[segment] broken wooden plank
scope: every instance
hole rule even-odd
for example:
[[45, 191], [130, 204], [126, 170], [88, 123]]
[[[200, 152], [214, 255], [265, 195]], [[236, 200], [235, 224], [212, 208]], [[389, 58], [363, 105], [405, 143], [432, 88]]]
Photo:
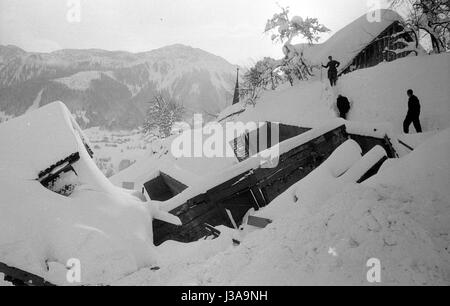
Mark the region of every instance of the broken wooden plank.
[[220, 236], [221, 232], [209, 224], [205, 223], [204, 225], [207, 231], [211, 233], [211, 235], [212, 235], [216, 238], [218, 238]]
[[398, 142], [409, 150], [412, 151], [414, 151], [414, 148], [413, 148], [402, 141], [403, 140], [398, 139]]
[[381, 167], [388, 158], [385, 156], [380, 160], [371, 168], [356, 182], [359, 184], [365, 181], [373, 176], [377, 174]]

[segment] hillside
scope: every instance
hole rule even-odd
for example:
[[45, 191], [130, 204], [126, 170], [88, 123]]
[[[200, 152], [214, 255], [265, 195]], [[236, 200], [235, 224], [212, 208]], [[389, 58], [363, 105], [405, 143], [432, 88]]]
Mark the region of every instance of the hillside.
[[[383, 268], [382, 285], [448, 285], [450, 281], [450, 257], [448, 251], [450, 196], [447, 186], [450, 166], [447, 157], [450, 151], [448, 118], [450, 118], [449, 65], [450, 53], [432, 56], [412, 57], [354, 72], [342, 78], [335, 92], [319, 80], [298, 83], [293, 87], [286, 85], [274, 91], [266, 91], [255, 108], [249, 106], [245, 112], [232, 118], [235, 122], [274, 121], [296, 125], [314, 127], [321, 126], [336, 119], [334, 102], [337, 92], [349, 96], [353, 107], [349, 120], [370, 127], [372, 123], [385, 123], [401, 158], [388, 161], [376, 176], [360, 185], [345, 176], [334, 177], [328, 165], [345, 163], [354, 153], [347, 147], [337, 151], [328, 161], [255, 215], [270, 219], [274, 222], [263, 230], [245, 226], [243, 232], [220, 227], [221, 237], [215, 240], [184, 244], [168, 241], [157, 248], [161, 270], [156, 272], [143, 269], [118, 281], [116, 285], [183, 285], [242, 285], [251, 283], [257, 285], [366, 285], [366, 262], [371, 258], [380, 259]], [[161, 152], [169, 149], [172, 139], [163, 144], [154, 145], [139, 163], [111, 178], [118, 186], [124, 181], [138, 181], [160, 169], [194, 184], [194, 177], [225, 172], [231, 167], [237, 167], [237, 161], [208, 159], [191, 161], [173, 158], [169, 154], [161, 157]], [[424, 134], [402, 135], [401, 128], [407, 106], [406, 91], [413, 87], [423, 103]], [[396, 141], [401, 139], [416, 149], [411, 153]], [[241, 240], [240, 246], [231, 246], [231, 239]], [[231, 113], [228, 108], [223, 114]]]
[[[134, 160], [140, 149], [146, 154], [130, 167], [107, 180], [95, 165], [88, 152], [86, 138], [62, 102], [55, 102], [0, 125], [0, 170], [0, 210], [0, 261], [39, 275], [56, 284], [66, 284], [66, 263], [69, 258], [80, 258], [83, 262], [83, 284], [154, 285], [368, 285], [367, 263], [372, 257], [381, 261], [381, 285], [448, 285], [450, 281], [449, 228], [450, 221], [449, 160], [450, 147], [449, 54], [405, 58], [348, 74], [332, 89], [318, 78], [265, 92], [256, 106], [228, 119], [238, 122], [274, 121], [313, 129], [281, 143], [278, 153], [291, 152], [301, 143], [307, 146], [310, 141], [321, 135], [343, 125], [389, 136], [400, 158], [388, 159], [377, 174], [359, 185], [354, 170], [364, 164], [361, 147], [356, 141], [347, 139], [321, 164], [259, 211], [250, 213], [273, 221], [263, 229], [245, 224], [238, 230], [222, 226], [216, 228], [222, 233], [217, 239], [183, 243], [167, 241], [156, 247], [152, 239], [155, 232], [152, 224], [156, 219], [179, 227], [183, 218], [167, 213], [192, 197], [226, 180], [234, 183], [238, 173], [251, 171], [262, 162], [258, 154], [241, 163], [234, 157], [176, 157], [172, 155], [171, 146], [177, 135], [165, 140], [153, 142], [144, 149], [136, 146], [139, 138], [118, 133], [109, 138], [97, 129], [89, 130], [96, 146], [118, 146], [114, 154], [128, 146]], [[135, 185], [136, 191], [122, 189], [122, 182], [141, 183], [160, 175], [160, 170], [187, 185], [185, 191], [165, 201], [157, 201], [141, 193], [141, 185]], [[407, 104], [406, 91], [412, 87], [422, 102], [425, 134], [402, 135], [401, 127]], [[353, 103], [348, 122], [336, 118], [335, 99], [338, 93], [348, 96]], [[95, 80], [99, 74], [82, 72], [82, 82], [61, 77], [58, 81], [81, 89], [86, 87], [87, 80]], [[36, 178], [43, 172], [50, 174], [69, 167], [47, 190]], [[80, 159], [71, 165], [56, 163], [74, 152], [80, 152]], [[69, 194], [63, 197], [55, 191], [69, 187]], [[403, 140], [415, 150], [408, 150], [397, 141]], [[201, 132], [208, 134], [209, 123]], [[229, 107], [220, 115], [231, 113]], [[375, 151], [387, 153], [378, 146]]]
[[[246, 123], [268, 121], [306, 127], [318, 127], [336, 118], [336, 97], [338, 93], [348, 97], [352, 105], [348, 120], [355, 122], [374, 123], [383, 123], [398, 138], [415, 147], [438, 131], [450, 128], [450, 109], [449, 104], [450, 90], [447, 86], [450, 82], [450, 53], [432, 56], [410, 57], [363, 70], [356, 71], [341, 78], [336, 89], [332, 90], [328, 85], [317, 78], [307, 82], [298, 82], [294, 87], [284, 84], [274, 91], [265, 91], [255, 107], [248, 106], [244, 112], [227, 119], [230, 121]], [[227, 159], [176, 159], [169, 154], [161, 157], [161, 152], [170, 149], [172, 139], [150, 146], [145, 156], [136, 164], [112, 177], [112, 181], [120, 186], [121, 182], [134, 181], [157, 170], [167, 163], [171, 169], [174, 164], [183, 169], [188, 169], [197, 176], [220, 171], [238, 161]], [[407, 110], [407, 100], [406, 91], [410, 88], [414, 89], [422, 103], [422, 124], [426, 135], [402, 135], [402, 126]], [[237, 107], [241, 110], [242, 106], [234, 105], [224, 110], [219, 117], [233, 113]], [[407, 153], [401, 145], [397, 147], [400, 154]]]
[[143, 53], [114, 52], [101, 50], [63, 50], [50, 53], [30, 53], [14, 46], [0, 46], [0, 117], [7, 118], [16, 117], [28, 111], [58, 100], [64, 101], [83, 128], [99, 126], [114, 129], [134, 129], [142, 123], [148, 104], [159, 91], [182, 102], [186, 109], [186, 118], [190, 117], [194, 112], [203, 114], [210, 119], [231, 103], [233, 87], [235, 80], [235, 67], [219, 57], [201, 50], [181, 45], [174, 45]]
[[349, 121], [372, 122], [384, 122], [392, 125], [396, 133], [401, 133], [403, 121], [406, 115], [408, 98], [405, 92], [411, 88], [420, 99], [422, 106], [422, 120], [425, 131], [442, 130], [450, 127], [448, 119], [450, 115], [449, 99], [450, 95], [450, 90], [448, 86], [450, 82], [450, 53], [440, 55], [412, 57], [397, 60], [391, 63], [383, 63], [371, 68], [356, 71], [340, 78], [337, 88], [331, 89], [327, 84], [320, 81], [320, 75], [308, 82], [299, 82], [296, 86], [292, 87], [286, 85], [274, 91], [266, 91], [255, 108], [250, 107], [243, 113], [234, 117], [235, 121], [247, 122], [252, 121], [278, 121], [293, 125], [314, 126], [330, 119], [336, 117], [336, 99], [338, 93], [348, 97], [352, 105], [349, 115]]

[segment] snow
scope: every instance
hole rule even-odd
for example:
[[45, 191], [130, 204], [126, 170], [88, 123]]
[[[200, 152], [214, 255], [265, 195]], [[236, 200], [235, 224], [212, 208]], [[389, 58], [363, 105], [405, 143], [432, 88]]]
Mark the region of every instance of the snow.
[[97, 165], [107, 177], [109, 177], [127, 168], [138, 160], [142, 159], [150, 142], [139, 130], [127, 131], [112, 131], [104, 130], [97, 127], [84, 130], [84, 133], [91, 142], [92, 144], [91, 148], [94, 152], [94, 157]]
[[0, 112], [0, 123], [5, 122], [7, 121], [13, 117], [12, 115], [7, 115], [5, 112], [1, 111]]
[[4, 281], [4, 274], [0, 273], [0, 287], [13, 286], [11, 283]]
[[[449, 127], [450, 108], [448, 107], [450, 92], [448, 85], [450, 81], [450, 54], [445, 53], [438, 55], [402, 58], [390, 63], [380, 64], [374, 67], [355, 71], [340, 78], [336, 88], [330, 88], [324, 78], [323, 82], [314, 79], [308, 82], [300, 82], [293, 87], [286, 85], [280, 86], [276, 91], [265, 91], [255, 107], [248, 107], [245, 112], [233, 118], [233, 121], [249, 122], [254, 121], [262, 122], [269, 121], [307, 127], [319, 126], [336, 117], [336, 100], [338, 93], [348, 97], [352, 105], [348, 119], [352, 122], [364, 122], [364, 126], [374, 125], [398, 134], [403, 132], [403, 121], [407, 112], [407, 98], [406, 91], [411, 88], [421, 101], [422, 108], [421, 121], [425, 131], [442, 130]], [[229, 109], [225, 109], [223, 113], [227, 113]]]
[[450, 109], [449, 104], [450, 90], [448, 84], [450, 84], [450, 54], [446, 53], [438, 55], [403, 58], [389, 64], [381, 64], [372, 68], [356, 71], [342, 77], [339, 81], [339, 92], [353, 101], [353, 108], [350, 114], [350, 119], [367, 122], [377, 122], [382, 121], [392, 123], [396, 132], [402, 132], [402, 124], [406, 115], [408, 98], [405, 93], [409, 89], [413, 89], [415, 94], [420, 100], [422, 107], [421, 122], [425, 131], [442, 130], [448, 127], [448, 118], [450, 118]]
[[75, 90], [84, 91], [89, 89], [92, 81], [100, 79], [103, 73], [111, 77], [112, 73], [110, 72], [88, 71], [82, 71], [84, 72], [79, 72], [69, 77], [62, 78], [56, 79], [54, 81], [65, 85], [69, 88]]
[[[448, 252], [450, 223], [448, 186], [450, 165], [447, 157], [450, 152], [450, 130], [446, 130], [424, 144], [411, 154], [388, 167], [368, 182], [358, 185], [354, 183], [354, 179], [331, 178], [330, 169], [336, 161], [354, 152], [355, 159], [346, 157], [347, 165], [353, 167], [359, 151], [354, 143], [348, 142], [321, 167], [277, 199], [258, 215], [273, 218], [273, 223], [266, 228], [252, 232], [243, 238], [239, 246], [232, 246], [229, 234], [224, 235], [229, 247], [222, 246], [223, 240], [208, 243], [204, 241], [186, 245], [170, 242], [161, 247], [161, 254], [172, 254], [157, 273], [144, 270], [123, 279], [117, 284], [203, 285], [370, 285], [366, 277], [368, 259], [378, 258], [382, 264], [381, 285], [448, 285], [450, 281], [450, 257]], [[194, 254], [202, 254], [201, 258], [179, 255], [181, 248], [191, 254], [192, 248], [196, 250]]]
[[[450, 127], [448, 120], [450, 116], [448, 104], [449, 90], [446, 85], [450, 83], [449, 66], [449, 54], [439, 55], [404, 58], [388, 64], [383, 64], [367, 69], [356, 71], [340, 79], [338, 87], [333, 89], [318, 80], [307, 82], [301, 82], [292, 87], [285, 85], [274, 91], [265, 91], [256, 107], [247, 107], [244, 112], [233, 117], [228, 122], [275, 122], [313, 128], [315, 132], [306, 133], [283, 143], [279, 150], [283, 153], [313, 138], [310, 137], [344, 124], [350, 133], [382, 138], [387, 134], [401, 157], [408, 153], [396, 140], [402, 137], [402, 124], [407, 111], [407, 100], [406, 91], [409, 87], [414, 88], [422, 104], [422, 122], [425, 131], [441, 130]], [[211, 158], [172, 158], [171, 153], [171, 144], [175, 138], [171, 138], [159, 145], [160, 147], [147, 155], [144, 159], [123, 172], [113, 177], [112, 181], [119, 186], [124, 182], [135, 182], [138, 186], [158, 175], [160, 171], [167, 173], [190, 187], [182, 194], [168, 201], [164, 207], [174, 208], [193, 196], [205, 191], [211, 186], [258, 166], [261, 161], [261, 156], [246, 161], [238, 164], [237, 159]], [[335, 101], [338, 92], [349, 98], [352, 104], [348, 122], [336, 118]], [[220, 116], [222, 117], [234, 111], [237, 106], [230, 106]], [[202, 188], [196, 188], [200, 180]], [[434, 80], [429, 82], [423, 82], [423, 79]], [[166, 152], [163, 155], [154, 152]]]
[[[67, 122], [71, 122], [69, 116], [64, 110], [62, 103], [58, 102], [40, 108], [36, 117], [36, 112], [31, 112], [23, 116], [18, 120], [10, 120], [2, 124], [0, 130], [0, 139], [2, 139], [2, 145], [0, 148], [0, 170], [4, 173], [8, 173], [8, 169], [17, 169], [8, 175], [15, 176], [28, 179], [37, 177], [38, 173], [46, 169], [50, 166], [78, 151], [78, 144], [73, 136], [74, 132], [70, 129], [59, 129], [55, 127], [67, 126]], [[55, 145], [55, 138], [63, 140]], [[45, 148], [45, 150], [36, 150], [36, 148]], [[51, 148], [51, 154], [48, 153]]]
[[315, 65], [328, 62], [328, 57], [332, 56], [341, 63], [340, 70], [345, 69], [352, 61], [355, 56], [395, 21], [402, 20], [401, 15], [391, 10], [383, 9], [375, 12], [380, 15], [380, 21], [372, 21], [368, 16], [374, 12], [365, 14], [337, 32], [324, 43], [311, 46], [305, 44], [301, 44], [294, 46], [297, 50], [304, 53], [305, 58]]
[[[440, 55], [412, 57], [354, 72], [341, 78], [337, 88], [333, 89], [318, 80], [297, 83], [293, 88], [285, 84], [274, 91], [266, 91], [255, 107], [250, 107], [229, 120], [242, 123], [272, 121], [312, 128], [315, 134], [321, 127], [344, 124], [350, 133], [378, 137], [388, 135], [402, 159], [386, 161], [378, 175], [361, 184], [355, 184], [365, 172], [387, 155], [383, 148], [376, 147], [361, 158], [361, 150], [355, 142], [349, 141], [342, 146], [320, 167], [288, 190], [264, 209], [251, 213], [274, 221], [266, 229], [257, 229], [247, 226], [241, 231], [227, 230], [217, 242], [201, 241], [189, 244], [167, 243], [157, 249], [160, 255], [168, 258], [157, 272], [144, 269], [120, 280], [117, 284], [187, 285], [370, 285], [366, 278], [368, 259], [379, 258], [382, 266], [382, 285], [446, 285], [450, 284], [449, 227], [449, 170], [450, 133], [448, 100], [449, 68], [449, 53]], [[161, 209], [170, 210], [208, 186], [258, 164], [257, 155], [242, 164], [233, 163], [227, 166], [217, 176], [206, 176], [200, 188], [190, 187], [181, 195], [161, 204]], [[423, 112], [422, 117], [426, 132], [422, 134], [402, 135], [402, 124], [407, 108], [406, 90], [413, 87], [421, 100]], [[335, 100], [338, 92], [350, 98], [352, 105], [348, 122], [336, 119]], [[307, 133], [284, 143], [280, 148], [286, 150], [309, 138]], [[145, 172], [145, 167], [158, 171], [161, 155], [156, 162], [149, 156], [144, 167], [135, 166]], [[415, 148], [413, 153], [400, 145], [398, 139]], [[202, 162], [193, 163], [199, 175], [208, 169], [201, 170]], [[196, 256], [178, 256], [182, 251], [195, 252]], [[234, 111], [234, 106], [223, 111], [222, 118]], [[231, 239], [238, 237], [241, 246], [232, 246]], [[171, 167], [181, 167], [178, 160], [172, 159]], [[160, 145], [168, 149], [173, 138]], [[127, 176], [132, 177], [135, 170], [130, 168]]]
[[[193, 158], [189, 157], [175, 158], [169, 155], [172, 153], [169, 151], [163, 160], [159, 159], [155, 164], [155, 160], [150, 157], [138, 162], [134, 165], [119, 174], [112, 177], [111, 181], [120, 187], [123, 182], [133, 182], [137, 185], [142, 185], [148, 181], [158, 176], [161, 171], [190, 186], [180, 194], [160, 204], [161, 209], [168, 212], [184, 204], [188, 200], [209, 190], [210, 189], [247, 171], [258, 168], [262, 165], [271, 162], [273, 158], [277, 158], [281, 155], [326, 133], [344, 124], [343, 120], [335, 119], [328, 123], [313, 129], [262, 152], [244, 161], [239, 163], [235, 157], [221, 157], [211, 158], [205, 157]], [[227, 138], [225, 142], [227, 144], [235, 138], [234, 134], [226, 133]], [[177, 137], [173, 137], [170, 141], [175, 141], [180, 138], [183, 138], [183, 134]], [[184, 133], [189, 133], [192, 131], [187, 131]], [[206, 129], [202, 129], [204, 133]]]
[[28, 109], [26, 112], [29, 112], [35, 110], [39, 108], [43, 92], [44, 92], [43, 88], [38, 94], [32, 104]]
[[[0, 184], [2, 191], [0, 202], [0, 257], [2, 262], [36, 274], [56, 283], [66, 285], [64, 268], [68, 260], [72, 258], [80, 259], [82, 266], [82, 282], [86, 284], [104, 284], [144, 267], [156, 265], [152, 233], [152, 219], [156, 218], [180, 225], [179, 219], [160, 211], [156, 204], [146, 203], [131, 193], [115, 187], [106, 179], [85, 150], [82, 141], [84, 137], [66, 107], [60, 102], [55, 102], [23, 116], [11, 120], [0, 127]], [[68, 198], [46, 189], [36, 180], [38, 173], [75, 152], [79, 152], [80, 160], [73, 165], [79, 184]]]
[[[171, 151], [173, 143], [195, 131], [207, 135], [207, 130], [220, 123], [211, 123], [194, 131], [186, 130], [166, 140], [146, 142], [146, 154], [139, 159], [140, 152], [130, 152], [123, 142], [113, 150], [105, 147], [109, 140], [119, 142], [128, 136], [119, 132], [115, 135], [96, 129], [86, 131], [102, 157], [112, 157], [111, 162], [116, 164], [124, 150], [138, 162], [107, 180], [84, 149], [83, 134], [64, 105], [58, 101], [0, 125], [0, 261], [39, 275], [54, 283], [66, 285], [65, 266], [69, 258], [79, 258], [82, 264], [82, 282], [88, 284], [149, 285], [370, 285], [366, 277], [368, 259], [375, 258], [381, 262], [381, 285], [450, 285], [450, 191], [448, 187], [450, 172], [449, 75], [449, 54], [406, 58], [351, 73], [341, 78], [336, 89], [317, 79], [264, 92], [255, 107], [247, 107], [244, 112], [228, 118], [226, 122], [277, 122], [311, 128], [308, 132], [288, 140], [278, 146], [239, 163], [236, 158], [201, 158], [175, 157]], [[241, 231], [219, 226], [220, 238], [185, 244], [169, 241], [155, 248], [152, 241], [152, 218], [180, 225], [180, 219], [167, 213], [193, 197], [231, 178], [262, 165], [273, 150], [283, 153], [342, 125], [351, 133], [379, 137], [389, 136], [401, 158], [386, 161], [377, 175], [361, 184], [356, 183], [366, 171], [387, 154], [379, 145], [362, 157], [359, 145], [353, 140], [346, 141], [323, 164], [260, 211], [248, 214], [271, 219], [272, 223], [262, 230], [244, 225]], [[44, 188], [35, 180], [39, 172], [75, 152], [80, 152], [82, 158], [74, 166], [78, 184], [73, 194], [66, 198]], [[111, 184], [134, 182], [138, 185], [156, 176], [164, 172], [189, 186], [184, 192], [165, 202], [152, 201], [136, 191], [126, 191]], [[413, 88], [422, 103], [424, 134], [403, 135], [401, 131], [407, 105], [406, 91]], [[337, 94], [344, 94], [353, 103], [348, 122], [337, 118], [335, 104]], [[239, 105], [226, 109], [218, 118], [224, 118], [243, 107]], [[135, 133], [128, 142], [131, 147], [144, 140]], [[399, 139], [414, 148], [413, 153], [399, 144]], [[233, 245], [232, 238], [241, 241], [239, 246]], [[224, 143], [232, 139], [227, 132]]]
[[233, 117], [233, 116], [238, 114], [244, 111], [245, 109], [245, 107], [242, 102], [233, 105], [227, 108], [220, 113], [216, 121], [221, 122], [225, 120]]

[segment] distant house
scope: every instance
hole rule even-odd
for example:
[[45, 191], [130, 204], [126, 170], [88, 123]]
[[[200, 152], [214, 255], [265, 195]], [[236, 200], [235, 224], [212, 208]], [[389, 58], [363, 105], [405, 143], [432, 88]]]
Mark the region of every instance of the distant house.
[[[380, 10], [362, 16], [337, 32], [322, 44], [311, 45], [305, 44], [301, 44], [293, 46], [293, 51], [303, 54], [304, 58], [312, 64], [318, 67], [322, 64], [328, 63], [328, 56], [331, 56], [341, 63], [338, 73], [343, 74], [351, 72], [355, 70], [371, 67], [383, 62], [388, 62], [411, 55], [417, 55], [422, 49], [417, 42], [413, 33], [406, 30], [402, 24], [403, 20], [399, 14], [391, 10]], [[376, 21], [371, 21], [378, 16], [380, 18]]]
[[410, 32], [407, 32], [401, 23], [396, 20], [371, 42], [354, 58], [352, 62], [341, 70], [341, 74], [349, 73], [355, 70], [374, 66], [382, 62], [390, 62], [413, 54], [417, 56], [418, 52], [415, 48], [410, 48], [411, 44], [415, 44], [415, 40], [413, 36]]

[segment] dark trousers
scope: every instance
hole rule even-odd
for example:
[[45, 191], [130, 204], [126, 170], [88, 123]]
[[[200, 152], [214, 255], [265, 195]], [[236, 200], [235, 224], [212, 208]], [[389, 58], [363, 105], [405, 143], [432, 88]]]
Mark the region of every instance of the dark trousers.
[[331, 87], [332, 87], [336, 86], [338, 78], [337, 73], [337, 71], [330, 71], [328, 72], [328, 76], [330, 83]]
[[422, 129], [420, 121], [420, 114], [412, 114], [408, 113], [403, 124], [404, 133], [407, 134], [409, 133], [409, 128], [412, 122], [417, 132], [418, 133], [422, 133]]
[[347, 120], [347, 116], [348, 112], [339, 111], [340, 115], [339, 113], [340, 118]]
[[330, 83], [331, 87], [332, 87], [336, 86], [337, 82], [337, 79], [336, 78], [332, 78], [331, 80], [330, 78]]

